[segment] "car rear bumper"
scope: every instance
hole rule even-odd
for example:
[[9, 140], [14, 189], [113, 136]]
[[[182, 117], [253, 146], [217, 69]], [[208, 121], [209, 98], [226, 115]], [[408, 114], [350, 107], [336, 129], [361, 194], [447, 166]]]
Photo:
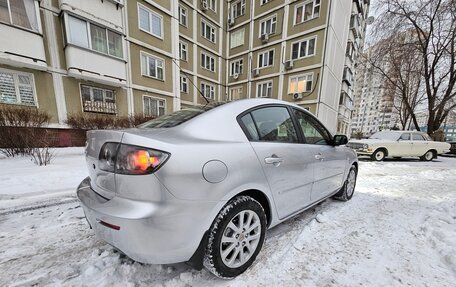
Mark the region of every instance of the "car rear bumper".
[[135, 261], [154, 264], [167, 264], [188, 261], [196, 250], [204, 234], [208, 229], [212, 220], [208, 219], [218, 202], [198, 202], [175, 200], [160, 202], [153, 202], [137, 201], [116, 196], [111, 199], [106, 199], [95, 192], [90, 185], [90, 179], [88, 176], [79, 186], [77, 190], [77, 196], [84, 211], [86, 218], [98, 237], [117, 248]]

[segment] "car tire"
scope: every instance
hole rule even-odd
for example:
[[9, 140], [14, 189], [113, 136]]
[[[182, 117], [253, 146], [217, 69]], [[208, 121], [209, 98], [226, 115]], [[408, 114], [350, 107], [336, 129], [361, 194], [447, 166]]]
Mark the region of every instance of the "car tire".
[[340, 189], [338, 193], [334, 195], [334, 198], [338, 200], [344, 201], [348, 201], [349, 200], [353, 197], [354, 191], [356, 185], [357, 173], [357, 169], [353, 164], [349, 171], [347, 178], [342, 188]]
[[434, 151], [430, 150], [428, 151], [427, 151], [424, 155], [420, 157], [420, 160], [425, 161], [431, 161], [436, 157], [434, 153]]
[[385, 158], [387, 153], [385, 149], [380, 149], [376, 150], [371, 156], [371, 159], [377, 161], [383, 161]]
[[207, 247], [203, 263], [208, 270], [218, 277], [225, 279], [233, 278], [241, 274], [253, 263], [261, 249], [264, 241], [267, 225], [267, 220], [265, 212], [261, 204], [250, 196], [238, 196], [228, 202], [220, 212], [214, 221], [210, 229]]

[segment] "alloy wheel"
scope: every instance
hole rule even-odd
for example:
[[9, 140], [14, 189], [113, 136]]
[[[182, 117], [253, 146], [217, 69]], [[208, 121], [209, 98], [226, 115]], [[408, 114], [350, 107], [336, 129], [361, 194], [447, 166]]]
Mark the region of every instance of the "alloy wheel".
[[259, 216], [253, 210], [243, 210], [234, 216], [224, 230], [220, 246], [220, 252], [223, 263], [230, 268], [236, 268], [246, 263], [253, 255], [260, 241], [261, 233], [261, 224]]
[[350, 197], [353, 193], [355, 188], [356, 178], [356, 174], [355, 170], [351, 169], [349, 173], [349, 175], [347, 181], [347, 190], [346, 192], [348, 197]]

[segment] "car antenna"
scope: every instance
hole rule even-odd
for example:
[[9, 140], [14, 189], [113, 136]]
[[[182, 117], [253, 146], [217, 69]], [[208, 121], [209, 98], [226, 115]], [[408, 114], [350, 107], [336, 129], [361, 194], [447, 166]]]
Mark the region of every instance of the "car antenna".
[[210, 101], [206, 98], [202, 92], [194, 83], [190, 78], [187, 73], [182, 70], [181, 68], [176, 62], [174, 58], [172, 58], [173, 63], [179, 68], [180, 72], [184, 74], [193, 86], [197, 89], [199, 93], [203, 98], [206, 102], [206, 105], [210, 103]]

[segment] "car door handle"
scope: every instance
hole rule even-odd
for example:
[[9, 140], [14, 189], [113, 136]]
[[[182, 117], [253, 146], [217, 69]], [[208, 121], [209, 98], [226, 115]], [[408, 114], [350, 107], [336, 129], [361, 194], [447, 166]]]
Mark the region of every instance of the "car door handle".
[[264, 159], [265, 163], [268, 164], [273, 164], [277, 166], [284, 161], [283, 159], [278, 157], [274, 155], [270, 156], [272, 157], [268, 157]]
[[315, 159], [320, 160], [322, 160], [326, 157], [320, 153], [315, 155]]

